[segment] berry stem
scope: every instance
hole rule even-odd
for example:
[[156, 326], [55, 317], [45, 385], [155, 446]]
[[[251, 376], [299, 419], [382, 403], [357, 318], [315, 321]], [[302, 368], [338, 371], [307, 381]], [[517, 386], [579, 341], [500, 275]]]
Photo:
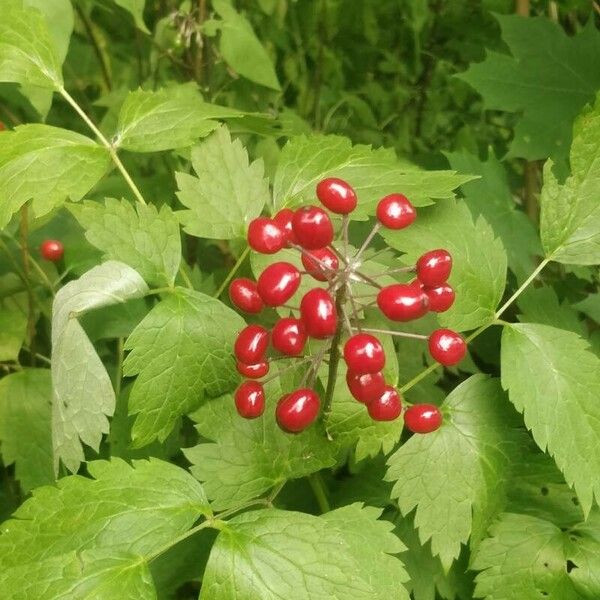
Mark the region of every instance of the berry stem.
[[[269, 377], [259, 381], [264, 385], [280, 377], [282, 374], [294, 369], [303, 364], [315, 360], [312, 358], [308, 358], [304, 357], [302, 360], [280, 370]], [[284, 357], [292, 359], [296, 357]], [[310, 374], [310, 369], [306, 371]]]
[[331, 509], [324, 483], [319, 471], [308, 476], [307, 478], [319, 507], [321, 513], [329, 512]]
[[288, 246], [297, 250], [308, 257], [315, 262], [324, 270], [323, 275], [325, 277], [329, 280], [331, 279], [331, 273], [335, 273], [335, 270], [318, 258], [312, 253], [301, 246], [290, 242]]
[[348, 255], [348, 250], [349, 238], [348, 234], [349, 218], [348, 214], [344, 214], [342, 218], [342, 229], [341, 229], [343, 245], [343, 253], [346, 258]]
[[351, 274], [356, 276], [361, 279], [365, 282], [378, 289], [382, 289], [384, 287], [383, 286], [379, 284], [379, 283], [369, 276], [361, 272], [354, 269], [352, 269]]
[[243, 263], [250, 252], [250, 248], [248, 245], [240, 255], [238, 259], [217, 291], [213, 297], [215, 298], [219, 298], [225, 290]]
[[[408, 338], [426, 340], [428, 339], [428, 336], [420, 334], [416, 334], [407, 332], [403, 332], [391, 330], [371, 328], [365, 328], [361, 331], [372, 333], [376, 333]], [[357, 329], [360, 331], [360, 328]]]
[[368, 246], [381, 227], [381, 224], [377, 221], [369, 234], [364, 241], [362, 245], [353, 258], [353, 262], [356, 262], [359, 257]]
[[414, 266], [409, 266], [405, 267], [401, 267], [393, 269], [390, 269], [382, 273], [377, 274], [372, 276], [376, 278], [385, 276], [389, 274], [414, 272], [416, 270]]
[[[358, 314], [358, 308], [354, 296], [352, 295], [352, 291], [348, 283], [346, 281], [347, 290], [351, 305], [352, 309], [353, 317], [357, 326], [359, 332], [362, 331], [360, 320]], [[351, 328], [350, 333], [351, 335]]]

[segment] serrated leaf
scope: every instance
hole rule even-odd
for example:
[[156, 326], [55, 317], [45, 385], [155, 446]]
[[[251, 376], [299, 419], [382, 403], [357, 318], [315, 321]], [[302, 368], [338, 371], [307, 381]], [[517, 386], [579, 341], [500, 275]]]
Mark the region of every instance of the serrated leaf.
[[401, 562], [391, 555], [402, 551], [405, 547], [391, 532], [392, 524], [378, 520], [380, 509], [353, 504], [317, 517], [306, 514], [272, 509], [251, 512], [235, 517], [221, 531], [212, 550], [203, 580], [200, 600], [218, 600], [237, 597], [247, 600], [274, 600], [282, 598], [305, 600], [316, 598], [364, 600], [408, 600], [409, 596], [403, 585], [407, 578]]
[[107, 198], [104, 203], [86, 201], [79, 205], [72, 205], [68, 207], [85, 230], [86, 239], [103, 253], [104, 259], [120, 260], [134, 268], [150, 284], [161, 286], [172, 286], [181, 261], [181, 245], [179, 225], [175, 216], [167, 205], [163, 205], [159, 210], [153, 205], [132, 205], [129, 201]]
[[143, 16], [145, 5], [145, 0], [112, 0], [118, 5], [130, 13], [133, 18], [136, 27], [145, 33], [149, 34], [150, 33], [144, 21]]
[[474, 223], [468, 208], [463, 204], [448, 200], [433, 207], [421, 209], [415, 222], [408, 228], [400, 231], [382, 230], [382, 236], [391, 247], [406, 253], [402, 260], [407, 264], [414, 264], [421, 254], [437, 248], [446, 248], [453, 256], [453, 267], [449, 281], [456, 292], [456, 300], [451, 309], [438, 317], [442, 325], [461, 331], [475, 328], [493, 320], [496, 308], [503, 294], [506, 278], [507, 258], [501, 241], [495, 238], [493, 230], [481, 216]]
[[189, 209], [178, 213], [186, 232], [192, 235], [216, 239], [236, 239], [245, 237], [248, 222], [259, 215], [269, 197], [268, 181], [264, 178], [264, 169], [262, 159], [250, 163], [247, 152], [238, 139], [232, 140], [229, 131], [225, 126], [221, 126], [206, 140], [192, 149], [192, 164], [196, 173], [196, 177], [183, 173], [175, 173], [179, 190], [177, 195], [182, 204]]
[[21, 125], [10, 131], [0, 133], [0, 228], [4, 228], [14, 214], [29, 200], [34, 200], [34, 210], [38, 216], [45, 214], [69, 198], [76, 201], [82, 198], [100, 179], [109, 168], [110, 158], [108, 151], [85, 136], [59, 128], [38, 124]]
[[600, 96], [594, 107], [583, 112], [575, 124], [570, 156], [571, 176], [561, 185], [552, 171], [552, 161], [548, 161], [544, 166], [544, 182], [541, 194], [541, 233], [543, 246], [547, 257], [561, 263], [586, 265], [600, 263], [600, 206], [597, 195], [597, 187], [600, 176]]
[[366, 145], [352, 145], [348, 138], [332, 135], [303, 135], [292, 138], [281, 151], [273, 185], [274, 210], [285, 206], [295, 207], [305, 203], [314, 203], [316, 185], [322, 178], [334, 176], [347, 180], [356, 190], [360, 201], [351, 218], [365, 219], [369, 215], [374, 215], [377, 201], [387, 194], [397, 192], [404, 193], [416, 207], [432, 204], [435, 200], [453, 198], [455, 189], [473, 178], [467, 175], [459, 175], [452, 171], [424, 171], [409, 163], [400, 161], [392, 149], [375, 149]]
[[107, 417], [114, 413], [115, 399], [111, 381], [102, 362], [77, 319], [78, 316], [94, 309], [122, 302], [128, 299], [142, 297], [149, 289], [138, 273], [125, 264], [114, 261], [109, 261], [90, 270], [77, 280], [70, 282], [57, 292], [53, 305], [52, 328], [52, 382], [53, 388], [52, 411], [52, 433], [55, 471], [60, 459], [70, 471], [75, 472], [84, 458], [82, 442], [97, 451], [103, 434], [109, 430]]
[[389, 469], [385, 479], [395, 481], [392, 497], [397, 498], [400, 511], [406, 516], [416, 507], [414, 520], [423, 544], [430, 540], [433, 554], [439, 557], [446, 571], [459, 554], [461, 546], [470, 538], [476, 543], [483, 535], [492, 518], [502, 509], [505, 498], [511, 456], [514, 446], [514, 435], [511, 429], [512, 416], [498, 381], [476, 374], [452, 391], [441, 408], [444, 415], [444, 422], [440, 429], [426, 435], [414, 435], [391, 456], [388, 462]]
[[600, 73], [594, 58], [600, 51], [600, 35], [591, 20], [583, 30], [569, 38], [558, 23], [543, 17], [524, 18], [515, 15], [496, 15], [502, 30], [502, 36], [510, 51], [510, 55], [489, 51], [485, 61], [474, 65], [458, 76], [469, 83], [483, 96], [486, 108], [522, 114], [517, 123], [509, 155], [535, 160], [553, 156], [562, 157], [566, 156], [570, 140], [573, 119], [586, 103], [591, 101], [600, 86]]
[[568, 484], [574, 487], [585, 514], [589, 513], [594, 498], [600, 499], [600, 482], [596, 476], [600, 468], [600, 406], [597, 400], [600, 394], [600, 359], [590, 351], [588, 343], [574, 333], [545, 325], [524, 323], [507, 326], [503, 330], [501, 357], [502, 385], [509, 393], [510, 400], [523, 415], [525, 423], [540, 448], [552, 455]]
[[140, 447], [156, 439], [164, 441], [179, 417], [196, 409], [205, 396], [216, 397], [231, 390], [239, 380], [232, 355], [235, 337], [245, 324], [240, 316], [216, 299], [197, 292], [176, 288], [175, 292], [157, 304], [136, 328], [126, 342], [125, 348], [130, 351], [124, 363], [124, 375], [137, 376], [129, 400], [129, 412], [137, 415], [132, 434], [134, 445]]
[[51, 405], [52, 389], [49, 369], [27, 369], [7, 376], [0, 380], [0, 437], [2, 458], [5, 465], [15, 463], [16, 475], [25, 493], [36, 487], [54, 481], [51, 429]]

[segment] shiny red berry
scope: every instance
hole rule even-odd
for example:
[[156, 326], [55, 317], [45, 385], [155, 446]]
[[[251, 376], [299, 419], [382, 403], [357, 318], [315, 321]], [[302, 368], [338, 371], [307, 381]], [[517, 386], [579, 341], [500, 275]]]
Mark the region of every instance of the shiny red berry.
[[265, 376], [269, 371], [269, 363], [266, 361], [261, 361], [257, 363], [253, 364], [246, 364], [239, 361], [237, 363], [237, 371], [244, 377], [248, 379], [258, 379]]
[[409, 200], [403, 194], [390, 194], [379, 201], [376, 211], [377, 218], [384, 227], [391, 229], [402, 229], [412, 224], [416, 218], [416, 210]]
[[293, 230], [300, 245], [307, 250], [313, 250], [322, 248], [328, 245], [332, 242], [334, 233], [332, 223], [327, 213], [321, 208], [314, 206], [306, 206], [297, 210], [293, 219]]
[[265, 407], [265, 393], [262, 384], [252, 381], [245, 381], [236, 390], [234, 397], [236, 409], [240, 416], [247, 419], [253, 419], [262, 415]]
[[258, 313], [263, 309], [264, 304], [258, 292], [256, 282], [246, 278], [237, 278], [232, 281], [229, 288], [229, 296], [232, 304], [242, 311], [253, 314]]
[[418, 433], [423, 434], [432, 432], [438, 429], [442, 423], [442, 414], [437, 406], [430, 404], [418, 404], [412, 406], [405, 411], [404, 416], [404, 422], [407, 428], [414, 433]]
[[239, 333], [234, 345], [234, 354], [239, 361], [247, 365], [255, 364], [261, 362], [268, 347], [269, 339], [269, 333], [264, 327], [257, 325], [248, 325]]
[[402, 406], [400, 394], [393, 386], [386, 385], [383, 394], [378, 398], [368, 403], [367, 406], [368, 412], [372, 419], [376, 421], [392, 421], [399, 417], [402, 411]]
[[449, 277], [452, 267], [452, 257], [445, 249], [437, 249], [423, 254], [418, 260], [416, 266], [417, 278], [427, 287], [436, 287], [445, 283]]
[[310, 256], [303, 253], [301, 259], [305, 270], [315, 279], [319, 281], [327, 281], [338, 268], [339, 264], [338, 258], [333, 251], [327, 248], [322, 248], [310, 251]]
[[357, 374], [376, 373], [382, 370], [385, 365], [385, 355], [383, 347], [380, 341], [375, 337], [367, 333], [357, 333], [348, 339], [345, 344], [343, 354], [349, 370]]
[[298, 319], [290, 317], [286, 317], [279, 320], [272, 329], [271, 338], [273, 347], [281, 353], [288, 356], [296, 356], [302, 353], [307, 339], [307, 333], [304, 325], [302, 321]]
[[40, 247], [40, 252], [43, 258], [48, 261], [56, 262], [62, 259], [64, 254], [64, 247], [61, 241], [55, 240], [50, 239], [43, 242]]
[[307, 332], [310, 337], [318, 339], [324, 339], [334, 335], [337, 327], [337, 315], [334, 302], [332, 297], [326, 290], [319, 288], [314, 288], [306, 293], [302, 299], [300, 305], [300, 313]]
[[447, 284], [443, 284], [433, 288], [426, 288], [424, 290], [428, 297], [429, 301], [429, 308], [431, 311], [439, 313], [444, 312], [450, 308], [454, 302], [455, 298], [455, 293], [452, 287]]
[[281, 228], [284, 232], [286, 242], [297, 243], [296, 237], [293, 231], [293, 223], [294, 211], [288, 208], [284, 208], [279, 211], [274, 215], [273, 219]]
[[328, 209], [333, 212], [339, 214], [348, 214], [354, 210], [357, 204], [357, 197], [355, 192], [351, 186], [345, 181], [341, 179], [332, 177], [324, 179], [318, 183], [316, 190], [316, 194], [321, 203]]
[[429, 299], [425, 292], [421, 290], [418, 286], [411, 284], [393, 284], [380, 290], [377, 297], [377, 302], [378, 306], [384, 315], [391, 320], [404, 322], [420, 318], [427, 313], [429, 305]]
[[439, 329], [430, 334], [428, 345], [431, 357], [444, 366], [451, 366], [460, 362], [464, 357], [466, 353], [466, 343], [464, 339], [460, 334], [448, 329]]
[[274, 254], [283, 248], [286, 242], [286, 236], [285, 232], [278, 223], [271, 219], [264, 217], [258, 217], [250, 222], [247, 237], [249, 245], [253, 250], [263, 254]]
[[257, 282], [257, 289], [259, 294], [265, 305], [272, 307], [280, 306], [285, 303], [294, 295], [300, 285], [301, 277], [299, 270], [292, 264], [287, 262], [277, 262], [268, 266], [260, 275]]
[[276, 419], [280, 428], [289, 433], [298, 433], [309, 427], [315, 420], [318, 415], [320, 407], [320, 402], [319, 397], [313, 390], [306, 388], [302, 388], [282, 397], [279, 401], [276, 410]]
[[382, 373], [359, 374], [348, 371], [346, 375], [346, 382], [351, 395], [357, 400], [367, 404], [380, 398], [385, 390], [385, 381]]

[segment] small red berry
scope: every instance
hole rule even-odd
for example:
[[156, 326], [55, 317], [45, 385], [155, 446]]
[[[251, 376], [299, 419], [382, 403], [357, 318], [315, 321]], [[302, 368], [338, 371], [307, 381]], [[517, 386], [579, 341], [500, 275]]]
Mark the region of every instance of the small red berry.
[[299, 270], [292, 264], [287, 262], [277, 262], [268, 266], [260, 275], [257, 282], [257, 287], [258, 293], [265, 304], [270, 307], [280, 306], [292, 297], [300, 285], [301, 277]]
[[431, 311], [439, 313], [444, 312], [450, 308], [454, 302], [455, 298], [455, 293], [452, 287], [447, 284], [443, 284], [433, 288], [426, 288], [424, 290], [428, 297], [429, 301], [429, 307]]
[[380, 290], [377, 297], [377, 304], [384, 315], [391, 320], [396, 321], [408, 321], [420, 318], [427, 313], [429, 305], [429, 300], [427, 295], [418, 286], [411, 284], [393, 284]]
[[59, 261], [63, 258], [64, 252], [64, 247], [61, 241], [55, 240], [50, 239], [43, 242], [40, 247], [40, 252], [43, 258], [48, 261], [55, 262]]
[[310, 251], [310, 256], [303, 253], [301, 259], [305, 270], [315, 279], [319, 281], [326, 281], [330, 278], [334, 271], [338, 269], [339, 263], [338, 259], [334, 252], [327, 248], [322, 248]]
[[409, 200], [403, 194], [390, 194], [379, 201], [376, 211], [377, 218], [384, 227], [391, 229], [402, 229], [412, 224], [416, 218], [416, 210]]
[[452, 257], [445, 249], [437, 249], [423, 254], [418, 260], [416, 265], [417, 277], [426, 287], [436, 287], [445, 283], [449, 277], [452, 267]]
[[273, 220], [265, 217], [258, 217], [250, 222], [247, 237], [250, 247], [256, 251], [263, 254], [273, 254], [282, 249], [286, 241], [286, 234], [279, 224]]
[[275, 325], [272, 330], [271, 338], [273, 347], [281, 353], [288, 356], [298, 356], [303, 350], [307, 339], [307, 335], [305, 327], [302, 321], [298, 319], [290, 317], [286, 317], [279, 320]]
[[251, 365], [261, 362], [268, 347], [269, 339], [269, 333], [265, 328], [258, 325], [248, 325], [239, 333], [234, 345], [234, 354], [239, 361], [247, 365]]
[[232, 304], [242, 311], [249, 313], [259, 313], [263, 308], [263, 302], [258, 292], [256, 282], [246, 278], [237, 278], [232, 281], [229, 288], [229, 296]]
[[300, 245], [304, 248], [310, 250], [320, 249], [328, 245], [332, 242], [334, 233], [332, 223], [327, 213], [321, 208], [314, 206], [306, 206], [297, 210], [293, 219], [293, 230]]
[[382, 370], [385, 365], [385, 355], [383, 347], [380, 341], [375, 337], [367, 333], [359, 333], [349, 338], [345, 344], [344, 349], [344, 358], [349, 370], [358, 374], [376, 373]]
[[324, 339], [334, 335], [337, 327], [337, 315], [333, 299], [330, 294], [326, 290], [319, 288], [314, 288], [306, 293], [302, 299], [300, 305], [300, 315], [309, 336], [318, 339]]
[[437, 406], [430, 404], [418, 404], [412, 406], [405, 411], [404, 416], [404, 422], [407, 428], [414, 433], [418, 433], [423, 434], [432, 432], [438, 429], [442, 423], [442, 414]]
[[434, 360], [445, 366], [451, 366], [460, 362], [464, 357], [466, 353], [466, 343], [464, 339], [460, 334], [448, 329], [439, 329], [430, 334], [428, 345], [430, 354]]
[[380, 398], [385, 390], [385, 381], [382, 373], [359, 374], [348, 371], [346, 375], [346, 383], [351, 394], [356, 400], [367, 404]]
[[266, 361], [261, 361], [257, 363], [253, 364], [246, 364], [239, 361], [237, 363], [237, 371], [244, 377], [250, 379], [258, 379], [265, 376], [269, 371], [269, 363]]
[[235, 406], [240, 416], [247, 419], [253, 419], [262, 415], [265, 407], [265, 393], [262, 384], [252, 381], [244, 381], [237, 389], [234, 396]]
[[284, 232], [286, 242], [297, 243], [292, 224], [294, 215], [294, 211], [288, 208], [284, 208], [279, 211], [274, 215], [273, 219], [281, 228]]
[[302, 388], [282, 397], [279, 401], [276, 410], [276, 420], [281, 429], [290, 433], [298, 433], [309, 427], [315, 420], [319, 412], [320, 406], [319, 396], [312, 390], [307, 388]]
[[383, 394], [378, 398], [368, 403], [367, 406], [368, 412], [372, 419], [376, 421], [392, 421], [399, 417], [402, 411], [402, 406], [400, 394], [398, 392], [393, 386], [386, 385]]
[[333, 212], [339, 214], [348, 214], [354, 210], [357, 204], [357, 197], [355, 192], [351, 186], [343, 180], [338, 178], [326, 178], [319, 182], [316, 189], [316, 194], [321, 203], [328, 209]]

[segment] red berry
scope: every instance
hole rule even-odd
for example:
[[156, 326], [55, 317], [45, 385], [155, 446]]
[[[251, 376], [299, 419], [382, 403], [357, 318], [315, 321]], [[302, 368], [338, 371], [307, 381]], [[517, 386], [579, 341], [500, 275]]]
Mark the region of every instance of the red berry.
[[250, 419], [257, 418], [263, 414], [265, 406], [265, 393], [262, 384], [252, 381], [244, 381], [237, 389], [234, 396], [235, 404], [237, 411], [242, 418]]
[[411, 284], [393, 284], [380, 290], [377, 297], [377, 304], [384, 315], [388, 318], [395, 321], [408, 321], [420, 318], [427, 313], [429, 305], [429, 300], [427, 295], [418, 286]]
[[301, 277], [299, 270], [292, 264], [287, 262], [277, 262], [268, 266], [259, 277], [257, 283], [258, 294], [266, 305], [272, 307], [280, 306], [292, 297], [300, 285]]
[[351, 395], [357, 400], [367, 404], [380, 398], [385, 390], [385, 381], [382, 373], [359, 374], [348, 371], [346, 375], [346, 382]]
[[250, 379], [258, 379], [265, 376], [269, 371], [269, 363], [265, 361], [261, 361], [257, 363], [253, 364], [246, 364], [239, 361], [237, 363], [237, 371], [244, 377]]
[[337, 327], [337, 316], [334, 302], [332, 297], [326, 290], [319, 288], [314, 288], [306, 293], [302, 299], [300, 305], [301, 318], [304, 325], [309, 336], [318, 339], [324, 339], [334, 335]]
[[294, 211], [288, 208], [284, 208], [279, 211], [274, 215], [273, 219], [281, 228], [284, 232], [286, 242], [297, 243], [295, 235], [293, 231], [293, 227], [292, 223], [294, 215]]
[[446, 250], [438, 249], [423, 254], [418, 260], [416, 265], [417, 277], [426, 287], [436, 287], [444, 284], [447, 280], [450, 274], [452, 266], [452, 257]]
[[256, 282], [246, 278], [237, 278], [232, 281], [229, 288], [229, 296], [232, 304], [242, 311], [249, 313], [259, 313], [263, 307], [263, 302], [258, 292]]
[[[338, 269], [339, 263], [338, 259], [334, 252], [327, 248], [322, 248], [320, 249], [312, 250], [309, 255], [303, 253], [301, 259], [305, 270], [315, 279], [319, 281], [326, 281], [330, 278], [334, 271]], [[325, 264], [328, 268], [328, 269], [324, 267]]]
[[379, 201], [376, 211], [377, 218], [382, 225], [390, 229], [402, 229], [412, 224], [416, 218], [416, 210], [409, 200], [403, 194], [390, 194]]
[[333, 239], [333, 225], [327, 213], [321, 208], [314, 206], [307, 206], [297, 210], [293, 219], [293, 230], [300, 245], [304, 248], [310, 250], [320, 249], [330, 244]]
[[64, 254], [64, 247], [61, 241], [55, 240], [50, 239], [43, 242], [40, 247], [40, 252], [43, 258], [48, 261], [56, 262], [62, 259]]
[[303, 351], [307, 338], [305, 327], [301, 320], [291, 317], [287, 317], [279, 320], [275, 325], [272, 330], [271, 338], [273, 347], [281, 353], [288, 356], [297, 356]]
[[265, 217], [258, 217], [250, 222], [248, 230], [248, 242], [251, 248], [260, 253], [265, 254], [272, 254], [277, 252], [282, 249], [286, 241], [286, 234], [279, 224], [273, 220]]
[[383, 347], [377, 338], [367, 333], [359, 333], [349, 338], [344, 347], [344, 358], [349, 370], [357, 374], [376, 373], [382, 370], [385, 364], [385, 355]]
[[302, 388], [282, 397], [279, 401], [276, 410], [276, 420], [281, 429], [290, 433], [298, 433], [309, 427], [315, 420], [319, 412], [320, 406], [319, 396], [312, 390], [307, 388]]
[[431, 311], [439, 313], [444, 312], [450, 308], [454, 302], [455, 298], [455, 293], [452, 287], [447, 284], [443, 284], [433, 288], [426, 288], [424, 290], [428, 297], [429, 301], [429, 308]]
[[348, 214], [354, 210], [357, 204], [357, 197], [355, 192], [351, 186], [343, 180], [338, 178], [326, 178], [319, 182], [316, 189], [316, 194], [321, 203], [328, 209], [333, 212], [339, 214]]
[[407, 428], [414, 433], [418, 433], [423, 434], [432, 432], [438, 429], [442, 423], [442, 414], [437, 406], [430, 404], [417, 404], [407, 409], [404, 414], [404, 422]]
[[267, 349], [269, 341], [269, 333], [265, 328], [258, 325], [248, 325], [239, 333], [234, 345], [234, 354], [239, 361], [248, 365], [255, 364], [261, 362]]
[[386, 384], [383, 394], [378, 398], [368, 403], [367, 406], [368, 412], [372, 419], [376, 421], [392, 421], [399, 417], [402, 411], [401, 397], [397, 390], [392, 386]]
[[445, 366], [451, 366], [460, 362], [464, 357], [466, 353], [466, 343], [464, 339], [460, 334], [448, 329], [439, 329], [430, 334], [428, 345], [430, 354], [434, 360]]

